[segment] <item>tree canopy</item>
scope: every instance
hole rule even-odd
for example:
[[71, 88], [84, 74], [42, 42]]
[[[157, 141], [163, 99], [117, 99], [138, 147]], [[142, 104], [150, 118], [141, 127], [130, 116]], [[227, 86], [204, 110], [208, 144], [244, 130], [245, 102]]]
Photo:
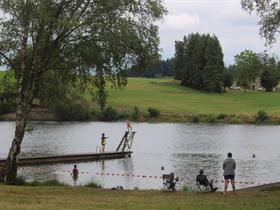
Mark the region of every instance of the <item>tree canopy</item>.
[[251, 50], [244, 50], [239, 54], [235, 56], [235, 63], [236, 75], [238, 84], [242, 86], [244, 89], [244, 91], [249, 87], [250, 83], [255, 82], [256, 78], [257, 78], [261, 75], [260, 74], [262, 67], [258, 57], [256, 53]]
[[241, 4], [242, 8], [250, 13], [255, 12], [260, 18], [260, 20], [258, 24], [260, 25], [260, 35], [266, 39], [267, 43], [267, 44], [271, 44], [275, 42], [276, 40], [276, 34], [279, 33], [280, 23], [280, 5], [279, 1], [273, 0], [241, 0]]
[[174, 59], [172, 58], [170, 59], [166, 59], [160, 60], [150, 65], [143, 69], [136, 66], [135, 66], [128, 70], [128, 76], [135, 76], [152, 78], [157, 77], [170, 77], [174, 75], [173, 65], [174, 61]]
[[279, 65], [275, 56], [269, 56], [268, 54], [264, 53], [258, 55], [260, 61], [262, 66], [262, 71], [261, 76], [260, 78], [262, 87], [264, 87], [267, 92], [271, 91], [278, 85], [280, 76]]
[[204, 35], [197, 34], [191, 34], [183, 38], [183, 41], [175, 41], [175, 55], [174, 64], [175, 74], [175, 78], [181, 80], [182, 84], [193, 88], [203, 90], [209, 92], [222, 92], [223, 88], [223, 76], [224, 66], [222, 49], [219, 42], [218, 38], [216, 36]]

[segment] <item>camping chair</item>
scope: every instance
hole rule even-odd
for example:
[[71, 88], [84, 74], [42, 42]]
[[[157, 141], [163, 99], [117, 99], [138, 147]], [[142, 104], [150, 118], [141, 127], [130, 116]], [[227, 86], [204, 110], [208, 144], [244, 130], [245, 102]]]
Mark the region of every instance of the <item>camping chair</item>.
[[[198, 180], [196, 183], [198, 191], [199, 192], [215, 192], [218, 188], [215, 187], [214, 189], [213, 185], [213, 180], [209, 180], [211, 181], [206, 183], [204, 181]], [[212, 184], [212, 189], [211, 187]]]
[[175, 180], [174, 173], [169, 173], [171, 174], [163, 174], [163, 191], [168, 191], [172, 192], [176, 191], [176, 188], [175, 187], [178, 180], [178, 176]]
[[199, 183], [201, 182], [197, 181], [196, 184], [198, 191], [199, 192], [210, 192], [211, 190], [209, 185], [205, 185], [204, 183]]

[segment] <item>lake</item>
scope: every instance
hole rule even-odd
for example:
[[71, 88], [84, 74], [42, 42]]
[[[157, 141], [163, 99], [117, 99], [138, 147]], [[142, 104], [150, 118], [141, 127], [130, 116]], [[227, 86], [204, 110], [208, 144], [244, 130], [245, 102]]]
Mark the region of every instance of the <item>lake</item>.
[[[126, 189], [162, 189], [162, 180], [160, 176], [164, 173], [174, 172], [180, 179], [177, 187], [188, 186], [195, 186], [195, 178], [200, 169], [204, 169], [208, 177], [215, 180], [218, 187], [222, 191], [222, 164], [228, 152], [232, 152], [237, 164], [236, 174], [237, 188], [241, 188], [279, 181], [280, 167], [280, 126], [231, 125], [184, 124], [168, 123], [133, 123], [133, 130], [136, 131], [132, 149], [133, 153], [131, 158], [81, 163], [76, 163], [80, 172], [76, 185], [83, 185], [93, 181], [106, 188], [111, 188], [117, 186], [122, 186]], [[97, 122], [32, 122], [31, 125], [34, 129], [32, 134], [26, 134], [22, 145], [22, 156], [56, 155], [74, 153], [87, 153], [99, 151], [100, 139], [103, 132], [109, 137], [106, 149], [112, 151], [116, 149], [126, 129], [126, 122], [120, 122], [109, 123]], [[42, 180], [56, 179], [67, 184], [73, 185], [74, 183], [70, 174], [72, 170], [74, 163], [20, 167], [18, 175], [28, 180]], [[14, 122], [0, 122], [0, 158], [6, 157], [14, 134]], [[255, 159], [251, 156], [255, 154]]]

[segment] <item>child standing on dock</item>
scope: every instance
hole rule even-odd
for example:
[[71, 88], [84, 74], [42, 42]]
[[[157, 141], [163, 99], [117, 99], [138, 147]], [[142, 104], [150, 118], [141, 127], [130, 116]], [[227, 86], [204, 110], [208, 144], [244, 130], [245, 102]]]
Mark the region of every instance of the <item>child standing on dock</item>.
[[127, 121], [127, 128], [128, 132], [131, 132], [132, 130], [132, 125], [130, 121], [128, 119]]
[[104, 154], [105, 150], [105, 146], [107, 142], [106, 143], [106, 139], [109, 137], [105, 137], [105, 133], [102, 133], [101, 142], [102, 151]]

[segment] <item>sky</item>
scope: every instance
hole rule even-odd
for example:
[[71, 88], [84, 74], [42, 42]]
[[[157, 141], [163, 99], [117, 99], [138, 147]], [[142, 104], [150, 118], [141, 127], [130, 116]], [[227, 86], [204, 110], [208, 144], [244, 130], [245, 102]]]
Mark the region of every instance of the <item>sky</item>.
[[175, 40], [182, 40], [184, 35], [197, 32], [204, 33], [215, 34], [218, 38], [222, 47], [224, 55], [225, 65], [234, 64], [234, 56], [246, 49], [252, 50], [258, 53], [268, 49], [268, 54], [274, 54], [279, 55], [279, 41], [274, 44], [272, 48], [265, 46], [265, 40], [260, 37], [258, 24], [259, 18], [254, 14], [251, 15], [241, 9], [240, 0], [163, 0], [168, 12], [163, 21], [159, 21], [159, 33], [161, 42], [160, 46], [162, 49], [162, 58], [164, 59], [173, 57], [175, 52]]

